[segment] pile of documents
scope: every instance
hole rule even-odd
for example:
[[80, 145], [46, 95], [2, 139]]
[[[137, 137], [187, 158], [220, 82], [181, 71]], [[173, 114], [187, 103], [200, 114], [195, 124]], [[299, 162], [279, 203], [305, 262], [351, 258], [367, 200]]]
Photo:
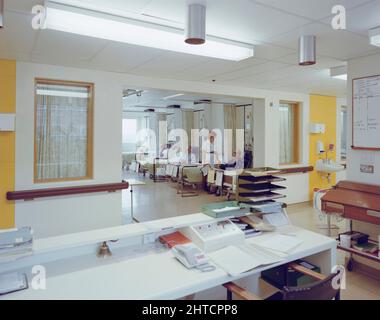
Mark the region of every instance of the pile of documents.
[[33, 233], [31, 227], [23, 227], [16, 229], [12, 229], [0, 231], [0, 262], [7, 262], [19, 259], [20, 258], [31, 255], [33, 252]]

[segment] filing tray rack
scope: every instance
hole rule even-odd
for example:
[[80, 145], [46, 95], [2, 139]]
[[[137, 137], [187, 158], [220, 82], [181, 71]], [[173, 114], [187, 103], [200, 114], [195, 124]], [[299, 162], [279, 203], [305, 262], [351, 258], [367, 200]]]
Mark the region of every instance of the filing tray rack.
[[242, 174], [237, 177], [237, 201], [240, 203], [253, 204], [257, 204], [274, 201], [285, 197], [285, 195], [278, 193], [278, 191], [286, 189], [286, 187], [275, 184], [277, 182], [282, 182], [287, 180], [273, 175], [277, 173], [280, 173], [280, 171], [272, 168], [261, 168], [255, 169], [245, 170]]

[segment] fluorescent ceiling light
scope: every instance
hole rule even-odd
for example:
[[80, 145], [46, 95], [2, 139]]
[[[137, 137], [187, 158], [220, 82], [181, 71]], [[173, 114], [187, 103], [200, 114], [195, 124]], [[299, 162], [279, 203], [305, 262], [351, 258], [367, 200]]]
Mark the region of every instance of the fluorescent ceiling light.
[[347, 80], [347, 66], [338, 66], [340, 67], [335, 67], [330, 69], [330, 76], [333, 78], [343, 80]]
[[46, 28], [59, 31], [126, 43], [142, 46], [196, 55], [235, 61], [243, 60], [254, 56], [254, 46], [249, 44], [241, 43], [214, 37], [207, 37], [206, 43], [199, 46], [190, 45], [183, 42], [183, 30], [172, 28], [150, 23], [102, 13], [74, 7], [61, 5], [51, 2], [47, 2]]
[[380, 47], [380, 27], [375, 28], [370, 30], [369, 31], [370, 44], [376, 46]]
[[162, 98], [165, 100], [167, 100], [175, 98], [182, 96], [184, 96], [184, 94], [180, 93], [182, 94], [177, 94], [169, 96]]
[[347, 74], [343, 75], [332, 76], [333, 78], [343, 80], [347, 80]]

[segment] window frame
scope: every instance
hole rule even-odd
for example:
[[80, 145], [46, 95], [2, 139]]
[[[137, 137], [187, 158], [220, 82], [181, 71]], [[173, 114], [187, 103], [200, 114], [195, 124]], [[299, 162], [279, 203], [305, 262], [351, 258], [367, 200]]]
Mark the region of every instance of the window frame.
[[[95, 86], [94, 83], [85, 82], [77, 81], [61, 80], [42, 78], [35, 78], [34, 89], [34, 183], [46, 183], [63, 182], [87, 180], [93, 180], [93, 160], [94, 156], [93, 152], [94, 136], [94, 90]], [[87, 119], [87, 171], [85, 176], [80, 177], [60, 178], [44, 179], [38, 178], [37, 148], [37, 86], [40, 84], [83, 87], [87, 88], [89, 93]]]
[[[339, 125], [340, 129], [339, 135], [340, 142], [339, 140], [340, 146], [339, 144], [340, 151], [339, 149], [340, 157], [340, 161], [344, 161], [343, 162], [347, 160], [348, 142], [347, 138], [348, 126], [348, 109], [347, 105], [341, 105], [339, 111], [339, 117], [340, 117], [339, 121]], [[342, 117], [342, 113], [345, 113], [346, 136], [345, 138], [346, 142], [346, 146], [345, 153], [341, 152], [343, 151], [342, 146], [342, 139], [343, 135], [342, 134], [343, 128], [342, 123], [343, 119]]]
[[293, 161], [289, 162], [283, 162], [285, 163], [280, 162], [280, 158], [279, 161], [279, 165], [282, 166], [295, 165], [299, 165], [301, 162], [300, 136], [301, 130], [301, 104], [300, 102], [290, 101], [281, 100], [280, 102], [280, 106], [284, 104], [288, 105], [293, 109], [294, 119], [294, 123], [295, 125], [293, 129], [293, 135], [294, 139], [293, 144], [294, 144], [293, 153]]

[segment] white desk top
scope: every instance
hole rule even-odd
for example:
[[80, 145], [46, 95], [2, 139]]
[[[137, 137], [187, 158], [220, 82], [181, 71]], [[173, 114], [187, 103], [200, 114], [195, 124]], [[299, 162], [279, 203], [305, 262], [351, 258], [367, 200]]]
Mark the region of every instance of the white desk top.
[[126, 179], [122, 181], [128, 182], [130, 186], [141, 186], [146, 185], [146, 183], [142, 181], [134, 179]]
[[[336, 249], [336, 242], [332, 239], [306, 230], [291, 226], [286, 226], [277, 231], [277, 233], [295, 234], [304, 242], [278, 264], [257, 268], [247, 273], [234, 277], [229, 276], [226, 272], [219, 268], [212, 272], [204, 273], [198, 270], [189, 270], [176, 260], [170, 251], [160, 252], [155, 252], [127, 259], [117, 252], [109, 259], [98, 259], [94, 254], [52, 262], [45, 264], [47, 272], [47, 289], [37, 291], [32, 288], [0, 297], [0, 299], [134, 299], [138, 300], [145, 299], [175, 299], [207, 289], [215, 287], [224, 283], [257, 274], [266, 269], [321, 252]], [[247, 243], [260, 243], [275, 233], [271, 233], [249, 239], [246, 239]], [[200, 219], [199, 215], [191, 215], [198, 216], [195, 220]], [[177, 217], [177, 223], [181, 217]]]

